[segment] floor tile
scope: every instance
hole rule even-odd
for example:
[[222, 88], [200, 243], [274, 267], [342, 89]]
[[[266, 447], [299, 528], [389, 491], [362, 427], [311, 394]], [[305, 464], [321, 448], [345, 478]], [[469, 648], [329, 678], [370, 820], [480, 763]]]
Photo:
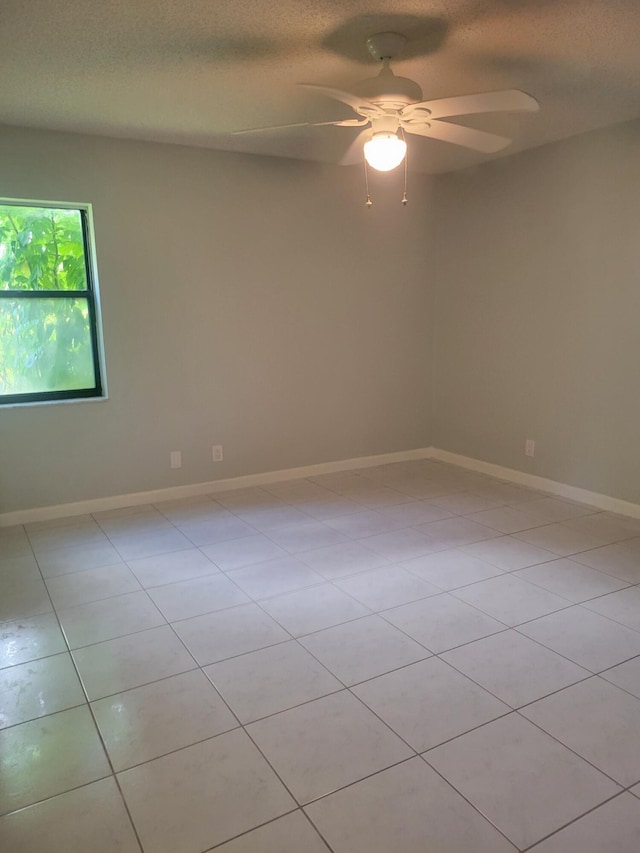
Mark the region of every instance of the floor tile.
[[430, 652], [384, 620], [377, 616], [370, 616], [300, 638], [300, 643], [308, 650], [345, 684], [351, 685], [382, 674], [430, 656]]
[[[361, 544], [381, 555], [391, 562], [402, 562], [432, 552], [434, 547], [429, 539], [417, 530], [412, 528], [399, 530], [383, 533], [363, 539]], [[437, 524], [442, 522], [433, 522]]]
[[473, 492], [478, 495], [496, 498], [501, 500], [505, 504], [513, 505], [517, 506], [521, 502], [525, 503], [531, 500], [533, 496], [542, 494], [535, 490], [510, 483], [502, 482], [491, 477], [487, 477], [484, 481], [480, 481], [473, 486]]
[[401, 491], [412, 499], [428, 500], [431, 498], [462, 490], [464, 485], [449, 481], [443, 482], [438, 479], [428, 479], [424, 480], [419, 478], [407, 477], [394, 482], [394, 487]]
[[451, 549], [420, 557], [402, 564], [404, 568], [441, 590], [450, 590], [503, 574], [502, 570], [488, 563], [478, 559], [460, 549]]
[[266, 598], [321, 583], [324, 579], [296, 557], [292, 556], [273, 560], [229, 572], [229, 577], [245, 592], [254, 599]]
[[62, 609], [58, 613], [63, 630], [72, 649], [107, 640], [164, 624], [165, 620], [146, 593], [141, 591]]
[[89, 711], [86, 706], [63, 711], [0, 731], [0, 774], [4, 783], [0, 788], [0, 815], [12, 811], [109, 775], [110, 769]]
[[56, 608], [70, 607], [140, 590], [140, 585], [130, 569], [123, 563], [47, 578], [46, 584], [53, 603]]
[[367, 485], [358, 485], [348, 488], [345, 494], [348, 498], [372, 509], [381, 509], [390, 506], [396, 505], [410, 501], [411, 499], [408, 495], [386, 486], [369, 482]]
[[164, 626], [75, 650], [73, 656], [89, 699], [94, 700], [195, 668], [195, 662], [169, 626]]
[[528, 583], [510, 572], [454, 591], [455, 596], [510, 626], [514, 626], [569, 606], [570, 602], [539, 587]]
[[309, 520], [305, 522], [298, 522], [293, 524], [274, 527], [269, 530], [267, 536], [290, 553], [297, 553], [311, 550], [317, 548], [339, 544], [346, 541], [346, 537], [333, 528], [322, 522]]
[[499, 535], [495, 530], [464, 517], [457, 517], [420, 525], [416, 528], [426, 535], [433, 546], [431, 550], [442, 550], [480, 541], [494, 538]]
[[629, 542], [622, 542], [598, 548], [575, 555], [574, 559], [580, 563], [631, 583], [640, 583], [640, 540], [636, 539]]
[[193, 543], [173, 526], [169, 529], [160, 529], [145, 533], [138, 533], [121, 538], [115, 539], [113, 541], [122, 559], [128, 561], [183, 550], [191, 547]]
[[519, 570], [515, 576], [541, 587], [574, 603], [582, 602], [624, 588], [627, 583], [604, 573], [589, 568], [567, 558], [562, 558], [551, 562]]
[[469, 520], [477, 522], [505, 534], [509, 534], [541, 526], [547, 522], [539, 516], [528, 511], [528, 503], [518, 509], [511, 507], [501, 507], [482, 511], [469, 516]]
[[439, 593], [440, 589], [399, 566], [390, 566], [360, 573], [356, 575], [336, 581], [336, 585], [370, 609], [375, 611], [407, 603]]
[[600, 673], [601, 677], [625, 690], [640, 699], [640, 657], [636, 657], [632, 659]]
[[635, 630], [640, 632], [640, 589], [635, 587], [608, 594], [585, 603], [584, 607]]
[[199, 853], [291, 810], [296, 805], [275, 774], [243, 731], [235, 730], [118, 774], [119, 781], [146, 853]]
[[584, 608], [580, 604], [568, 609], [547, 616], [518, 627], [518, 631], [530, 637], [593, 672], [599, 672], [640, 654], [640, 634], [632, 630]]
[[285, 503], [294, 505], [305, 504], [309, 501], [320, 501], [327, 498], [331, 499], [335, 495], [330, 490], [305, 478], [296, 478], [294, 479], [273, 483], [263, 486], [264, 490], [273, 495]]
[[108, 540], [101, 528], [94, 521], [73, 526], [58, 527], [29, 533], [29, 539], [36, 557], [48, 551], [59, 550], [66, 550], [83, 547], [95, 544], [107, 544]]
[[395, 734], [347, 690], [289, 710], [250, 725], [247, 730], [299, 803], [306, 803], [411, 756], [412, 752]]
[[330, 498], [324, 498], [317, 500], [306, 500], [298, 505], [298, 508], [311, 517], [319, 521], [326, 521], [342, 517], [364, 511], [366, 508], [360, 504], [339, 495], [334, 495]]
[[5, 587], [15, 585], [16, 582], [27, 582], [41, 580], [41, 574], [35, 557], [31, 554], [27, 554], [22, 556], [8, 557], [4, 557], [0, 546], [0, 593]]
[[120, 794], [113, 778], [106, 778], [57, 796], [0, 818], [0, 843], [3, 849], [12, 853], [38, 853], [46, 851], [62, 851], [69, 853], [138, 853], [140, 849]]
[[632, 539], [638, 536], [638, 526], [633, 519], [626, 519], [621, 516], [615, 517], [606, 513], [599, 512], [567, 520], [563, 524], [573, 530], [598, 537], [602, 544], [609, 544], [628, 539]]
[[515, 713], [499, 719], [426, 753], [426, 760], [518, 847], [527, 847], [610, 797], [620, 790], [613, 782], [573, 753]]
[[113, 545], [106, 540], [94, 544], [76, 548], [50, 551], [46, 551], [38, 554], [38, 563], [45, 579], [76, 572], [84, 571], [117, 564], [122, 562], [120, 555]]
[[[168, 501], [0, 529], [0, 612], [25, 614], [0, 625], [0, 785], [0, 804], [15, 796], [28, 805], [0, 805], [0, 846], [23, 853], [53, 845], [72, 853], [141, 853], [102, 743], [106, 743], [119, 776], [126, 781], [146, 853], [263, 852], [383, 853], [512, 851], [525, 845], [533, 853], [637, 853], [636, 815], [640, 798], [640, 747], [636, 749], [640, 695], [640, 587], [640, 533], [640, 522], [440, 462], [422, 459]], [[17, 783], [6, 774], [7, 755], [33, 761], [39, 749], [46, 771], [40, 776], [24, 764]], [[87, 776], [81, 747], [86, 740], [106, 769]], [[275, 758], [262, 756], [240, 726], [262, 733]], [[49, 724], [81, 712], [85, 720], [61, 736]], [[74, 647], [71, 654], [50, 603], [59, 610]], [[276, 776], [288, 772], [302, 810]], [[35, 746], [16, 741], [20, 733], [39, 736]], [[461, 794], [428, 763], [442, 760], [441, 768]], [[87, 713], [86, 691], [102, 732]]]
[[506, 629], [506, 625], [447, 593], [435, 596], [382, 612], [384, 618], [433, 652], [438, 653]]
[[216, 574], [152, 588], [148, 590], [149, 596], [168, 621], [173, 622], [251, 601], [238, 587], [223, 574]]
[[328, 853], [329, 849], [310, 822], [301, 811], [297, 811], [280, 818], [264, 826], [250, 832], [217, 848], [217, 853], [275, 853]]
[[83, 704], [85, 697], [69, 653], [64, 653], [0, 670], [0, 728], [4, 728]]
[[29, 535], [37, 535], [50, 530], [54, 530], [64, 528], [77, 528], [86, 527], [95, 529], [96, 522], [91, 514], [85, 513], [75, 515], [44, 519], [37, 521], [28, 522], [23, 526]]
[[580, 504], [551, 497], [538, 497], [531, 501], [520, 504], [520, 509], [533, 514], [549, 522], [559, 522], [578, 517], [595, 513], [595, 509], [585, 504]]
[[231, 489], [224, 491], [211, 492], [210, 496], [223, 506], [230, 509], [237, 514], [242, 509], [273, 505], [282, 506], [282, 502], [265, 490], [258, 487], [244, 487], [246, 488]]
[[155, 504], [155, 509], [161, 513], [176, 526], [204, 521], [232, 517], [230, 511], [207, 495], [198, 495], [187, 498], [165, 501]]
[[509, 712], [510, 708], [438, 658], [433, 657], [366, 682], [353, 688], [354, 693], [412, 747], [420, 753], [469, 730]]
[[212, 737], [237, 727], [238, 723], [206, 676], [199, 669], [173, 676], [93, 702], [92, 709], [106, 748], [116, 772]]
[[573, 529], [561, 523], [555, 523], [514, 534], [516, 538], [533, 545], [551, 551], [559, 556], [569, 556], [598, 547], [607, 543], [597, 536], [591, 533]]
[[229, 541], [220, 542], [201, 548], [202, 552], [217, 566], [224, 572], [277, 558], [287, 556], [287, 552], [266, 536], [262, 534], [258, 534]]
[[[160, 513], [152, 508], [148, 508], [144, 511], [128, 512], [124, 511], [121, 515], [113, 515], [99, 519], [99, 524], [112, 542], [118, 547], [121, 541], [126, 544], [127, 540], [142, 540], [152, 537], [157, 534], [162, 538], [162, 534], [171, 534], [176, 528]], [[171, 535], [167, 541], [171, 542]], [[135, 556], [143, 556], [142, 553]]]
[[328, 473], [310, 477], [306, 479], [341, 495], [344, 489], [361, 483], [365, 479], [362, 475], [363, 471], [346, 470]]
[[515, 709], [589, 676], [589, 672], [563, 657], [514, 631], [510, 630], [471, 643], [443, 654], [443, 659]]
[[129, 566], [143, 587], [148, 588], [219, 573], [218, 567], [198, 549], [194, 548], [128, 561]]
[[505, 536], [498, 538], [463, 546], [462, 550], [507, 572], [512, 571], [556, 559], [558, 555], [552, 552], [521, 541], [511, 536]]
[[15, 526], [13, 527], [0, 529], [0, 554], [3, 559], [24, 556], [29, 556], [33, 554], [31, 545], [23, 527], [21, 526]]
[[159, 512], [150, 504], [136, 504], [92, 513], [92, 516], [97, 523], [104, 527], [114, 520], [121, 519], [159, 515]]
[[451, 494], [430, 498], [429, 503], [457, 515], [466, 515], [498, 507], [504, 504], [500, 499], [484, 497], [465, 492]]
[[386, 559], [358, 542], [353, 541], [305, 552], [299, 555], [299, 559], [326, 579], [335, 579], [349, 576], [364, 571], [380, 567], [389, 564]]
[[0, 600], [0, 622], [19, 620], [49, 612], [53, 610], [45, 584], [41, 579], [19, 582], [4, 588]]
[[359, 539], [386, 532], [394, 531], [406, 527], [405, 522], [394, 518], [381, 512], [370, 510], [335, 519], [327, 520], [327, 524], [344, 535], [355, 539]]
[[306, 811], [337, 853], [416, 853], [420, 851], [438, 853], [463, 853], [515, 853], [515, 848], [420, 758], [414, 758], [328, 796], [306, 807]]
[[441, 520], [453, 516], [454, 514], [434, 505], [424, 501], [411, 501], [409, 502], [385, 507], [380, 509], [381, 512], [391, 518], [404, 523], [408, 526], [434, 521]]
[[272, 496], [273, 503], [256, 507], [232, 509], [241, 519], [259, 531], [268, 534], [271, 529], [287, 525], [309, 522], [309, 516], [302, 511], [277, 500]]
[[640, 782], [640, 700], [596, 676], [534, 703], [521, 711], [523, 715], [625, 787]]
[[202, 666], [279, 643], [290, 639], [290, 635], [277, 623], [255, 604], [248, 604], [196, 617], [175, 623], [174, 629], [194, 656], [198, 664]]
[[341, 689], [342, 685], [327, 669], [297, 643], [291, 641], [240, 656], [208, 666], [205, 670], [207, 675], [241, 722], [246, 723], [320, 697]]
[[640, 801], [625, 793], [604, 804], [552, 836], [534, 848], [535, 853], [610, 853], [633, 853], [640, 848]]
[[0, 627], [0, 667], [12, 666], [66, 651], [67, 646], [54, 613], [47, 613], [41, 615], [4, 623]]
[[299, 636], [337, 625], [370, 614], [369, 609], [330, 583], [324, 584], [267, 599], [261, 602], [261, 607], [294, 636]]
[[196, 546], [208, 546], [218, 542], [233, 540], [249, 536], [255, 535], [255, 529], [239, 518], [230, 513], [228, 517], [179, 523], [178, 527], [181, 533], [185, 536]]

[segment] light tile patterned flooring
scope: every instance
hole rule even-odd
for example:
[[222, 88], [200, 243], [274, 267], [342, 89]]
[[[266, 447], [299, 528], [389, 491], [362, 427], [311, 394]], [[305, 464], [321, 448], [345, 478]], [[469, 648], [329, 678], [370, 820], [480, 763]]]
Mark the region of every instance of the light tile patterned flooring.
[[635, 853], [640, 849], [640, 523], [436, 462], [416, 461], [0, 530], [0, 849], [16, 853], [200, 853], [214, 848], [222, 853], [497, 853], [529, 850], [544, 853]]

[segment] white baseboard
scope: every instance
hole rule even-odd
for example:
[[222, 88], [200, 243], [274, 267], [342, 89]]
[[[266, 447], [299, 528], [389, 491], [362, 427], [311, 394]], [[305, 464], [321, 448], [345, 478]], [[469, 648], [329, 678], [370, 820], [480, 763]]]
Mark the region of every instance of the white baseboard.
[[91, 513], [199, 495], [272, 483], [353, 469], [371, 467], [384, 464], [428, 458], [431, 454], [432, 448], [420, 448], [409, 450], [323, 463], [300, 467], [247, 475], [227, 479], [183, 485], [141, 492], [124, 494], [75, 502], [14, 511], [0, 514], [0, 528], [9, 526]]
[[432, 447], [428, 447], [377, 455], [348, 459], [225, 479], [92, 499], [70, 503], [14, 511], [0, 514], [0, 528], [16, 525], [109, 510], [254, 486], [385, 464], [429, 458], [489, 475], [510, 482], [526, 486], [615, 513], [640, 519], [640, 505], [524, 472]]
[[584, 503], [602, 510], [636, 518], [640, 518], [640, 505], [635, 503], [591, 491], [559, 482], [536, 475], [509, 468], [436, 448], [430, 448], [429, 456], [433, 459], [469, 469], [481, 473], [514, 483], [557, 495], [579, 503]]

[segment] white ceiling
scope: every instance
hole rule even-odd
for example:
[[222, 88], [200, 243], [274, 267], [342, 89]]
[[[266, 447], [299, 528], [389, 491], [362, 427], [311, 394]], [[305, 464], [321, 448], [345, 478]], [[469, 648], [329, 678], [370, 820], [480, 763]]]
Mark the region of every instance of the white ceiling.
[[[640, 116], [640, 0], [390, 0], [386, 3], [356, 0], [65, 0], [3, 0], [0, 10], [1, 123], [178, 143], [337, 163], [358, 130], [336, 127], [279, 131], [247, 136], [230, 136], [231, 131], [248, 127], [351, 117], [349, 108], [295, 87], [297, 81], [345, 88], [379, 70], [364, 46], [367, 35], [382, 31], [398, 31], [410, 38], [405, 57], [394, 65], [396, 73], [418, 81], [426, 99], [516, 87], [533, 94], [542, 105], [539, 114], [485, 115], [463, 120], [470, 126], [512, 136], [515, 142], [498, 156]], [[409, 168], [433, 174], [472, 165], [490, 158], [436, 140], [410, 138]]]

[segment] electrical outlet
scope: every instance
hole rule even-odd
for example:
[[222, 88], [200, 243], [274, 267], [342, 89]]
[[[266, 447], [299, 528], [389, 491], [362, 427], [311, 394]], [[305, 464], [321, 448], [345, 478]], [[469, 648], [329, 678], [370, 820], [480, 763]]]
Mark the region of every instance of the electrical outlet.
[[525, 455], [528, 457], [535, 457], [535, 441], [531, 439], [525, 439]]
[[170, 451], [170, 468], [177, 469], [182, 467], [182, 458], [180, 450]]
[[212, 462], [223, 462], [223, 449], [222, 445], [212, 445]]

